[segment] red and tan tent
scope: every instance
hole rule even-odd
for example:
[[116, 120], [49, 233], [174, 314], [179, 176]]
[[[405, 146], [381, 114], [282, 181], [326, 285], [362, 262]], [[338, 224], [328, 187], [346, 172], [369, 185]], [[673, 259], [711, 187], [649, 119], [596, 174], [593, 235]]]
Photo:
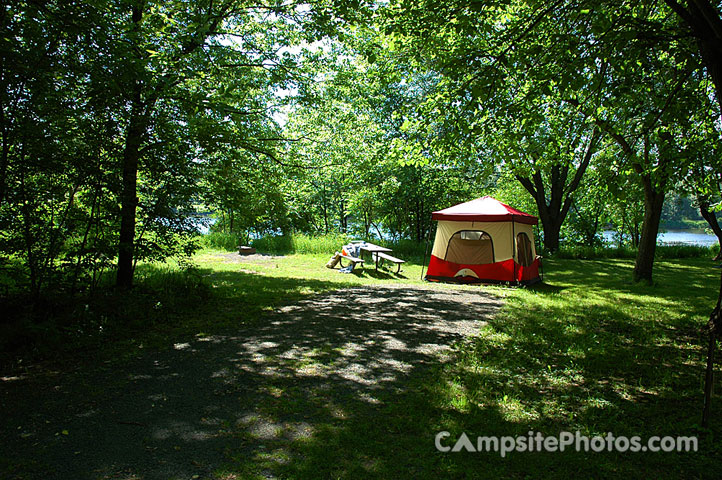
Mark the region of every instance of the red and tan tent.
[[522, 212], [487, 196], [432, 213], [432, 220], [438, 221], [435, 239], [425, 279], [433, 281], [450, 281], [468, 283], [505, 282], [531, 284], [539, 281], [540, 258], [536, 254], [534, 241], [533, 226], [537, 224], [537, 217]]

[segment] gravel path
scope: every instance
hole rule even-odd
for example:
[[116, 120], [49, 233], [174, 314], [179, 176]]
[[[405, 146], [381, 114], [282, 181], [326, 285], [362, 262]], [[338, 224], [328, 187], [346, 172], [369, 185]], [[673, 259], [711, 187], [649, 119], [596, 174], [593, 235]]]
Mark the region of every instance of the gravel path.
[[[297, 440], [312, 437], [322, 423], [350, 414], [351, 405], [372, 405], [405, 389], [410, 376], [423, 373], [428, 365], [440, 362], [452, 344], [474, 334], [488, 317], [500, 307], [501, 301], [480, 290], [435, 288], [431, 286], [397, 286], [355, 287], [314, 297], [280, 309], [251, 326], [241, 328], [237, 335], [194, 338], [159, 353], [140, 350], [133, 360], [108, 362], [91, 369], [86, 368], [36, 379], [4, 379], [0, 384], [0, 403], [3, 413], [0, 429], [4, 450], [0, 466], [0, 478], [84, 479], [111, 478], [126, 479], [211, 478], [220, 467], [239, 457], [266, 458]], [[277, 461], [289, 461], [286, 455]]]

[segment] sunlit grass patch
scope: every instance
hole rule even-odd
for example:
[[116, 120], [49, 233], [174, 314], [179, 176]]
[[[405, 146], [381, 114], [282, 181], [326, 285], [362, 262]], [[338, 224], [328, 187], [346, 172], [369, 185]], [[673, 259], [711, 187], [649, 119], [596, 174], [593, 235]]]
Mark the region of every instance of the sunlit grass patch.
[[[575, 430], [595, 434], [608, 431], [645, 436], [664, 434], [699, 434], [701, 378], [704, 367], [704, 339], [699, 331], [713, 306], [720, 275], [706, 259], [669, 260], [657, 263], [653, 287], [631, 283], [632, 261], [615, 259], [602, 261], [553, 260], [546, 262], [546, 285], [523, 289], [499, 289], [507, 302], [501, 312], [488, 323], [474, 340], [458, 347], [454, 361], [444, 366], [436, 389], [437, 407], [454, 415], [442, 415], [441, 426], [451, 432], [513, 434], [525, 430], [553, 432]], [[600, 457], [585, 457], [572, 453], [562, 459], [549, 456], [538, 458], [538, 465], [556, 465], [557, 471], [566, 471], [564, 464], [576, 471], [634, 472], [651, 471], [661, 477], [674, 477], [681, 472], [677, 457], [617, 456], [614, 469]], [[706, 443], [706, 451], [685, 461], [685, 471], [700, 471], [720, 452]], [[448, 471], [462, 470], [473, 461], [453, 456]], [[506, 466], [517, 472], [536, 472], [521, 459]]]
[[504, 395], [498, 402], [498, 406], [504, 420], [508, 422], [523, 422], [531, 420], [535, 420], [539, 417], [539, 413], [529, 408], [518, 399], [508, 395]]
[[[434, 291], [455, 290], [503, 297], [505, 304], [470, 338], [457, 342], [442, 361], [428, 356], [418, 363], [403, 357], [429, 340], [407, 341], [372, 351], [374, 342], [347, 324], [339, 336], [319, 339], [314, 327], [305, 338], [291, 328], [276, 332], [283, 340], [258, 333], [296, 309], [300, 301], [314, 322], [315, 295], [367, 285], [378, 287], [394, 301], [392, 285], [420, 282], [421, 266], [411, 262], [400, 277], [363, 269], [347, 276], [326, 268], [327, 254], [250, 258], [207, 249], [195, 257], [195, 275], [204, 285], [205, 297], [190, 288], [178, 298], [160, 297], [148, 306], [155, 315], [134, 341], [184, 354], [200, 343], [208, 347], [220, 337], [245, 334], [231, 354], [245, 350], [246, 359], [213, 371], [214, 381], [236, 383], [239, 389], [226, 398], [230, 420], [215, 421], [216, 413], [203, 413], [203, 424], [223, 439], [224, 468], [216, 470], [216, 478], [474, 478], [605, 477], [714, 478], [722, 456], [717, 423], [708, 432], [698, 428], [705, 340], [700, 331], [714, 303], [720, 275], [704, 258], [657, 262], [653, 287], [631, 283], [631, 260], [552, 260], [545, 263], [545, 284], [527, 288], [431, 284]], [[504, 459], [494, 454], [442, 454], [434, 449], [434, 435], [446, 429], [454, 440], [464, 431], [469, 435], [526, 435], [530, 430], [550, 435], [577, 430], [587, 435], [700, 435], [701, 451], [695, 454], [664, 454], [516, 453]], [[172, 264], [166, 267], [143, 266], [142, 285], [163, 290], [164, 282], [186, 282]], [[415, 329], [418, 322], [397, 314], [382, 329]], [[391, 361], [406, 365], [390, 380], [372, 369], [390, 369]], [[343, 301], [328, 310], [343, 317]], [[138, 343], [126, 344], [128, 354], [138, 354]], [[714, 418], [722, 418], [720, 404], [715, 396]], [[362, 354], [369, 360], [357, 367]], [[469, 307], [459, 302], [458, 313]]]

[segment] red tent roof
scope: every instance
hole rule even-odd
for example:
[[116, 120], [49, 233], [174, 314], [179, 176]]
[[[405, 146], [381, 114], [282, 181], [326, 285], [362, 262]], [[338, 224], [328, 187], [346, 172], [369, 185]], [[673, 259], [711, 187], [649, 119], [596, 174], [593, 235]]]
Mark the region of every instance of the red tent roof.
[[463, 203], [438, 211], [432, 213], [432, 220], [461, 221], [484, 221], [491, 222], [512, 221], [520, 223], [535, 225], [537, 224], [537, 217], [528, 214], [515, 209], [489, 196], [485, 196], [468, 202]]

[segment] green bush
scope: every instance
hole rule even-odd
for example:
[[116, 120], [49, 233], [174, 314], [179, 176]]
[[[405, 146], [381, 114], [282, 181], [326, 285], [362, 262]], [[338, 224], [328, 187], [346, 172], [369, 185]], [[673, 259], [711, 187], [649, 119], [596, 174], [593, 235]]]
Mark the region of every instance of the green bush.
[[215, 232], [211, 232], [202, 236], [202, 244], [209, 248], [216, 248], [231, 251], [236, 250], [239, 245], [239, 236], [233, 233]]
[[282, 236], [268, 236], [253, 240], [251, 244], [259, 253], [282, 254], [294, 253], [293, 244], [293, 237], [284, 235]]
[[661, 246], [658, 246], [655, 252], [656, 258], [670, 259], [673, 258], [691, 258], [708, 257], [712, 258], [719, 252], [719, 245], [714, 245], [710, 247], [695, 245], [665, 245]]
[[269, 236], [254, 240], [251, 245], [261, 253], [282, 254], [290, 254], [294, 253], [305, 254], [327, 254], [331, 255], [335, 252], [340, 250], [342, 246], [350, 241], [349, 237], [344, 235], [333, 234], [321, 236], [311, 236], [300, 234], [295, 235]]
[[[354, 238], [347, 235], [335, 234], [312, 236], [301, 234], [268, 236], [253, 240], [251, 245], [261, 253], [278, 254], [326, 254], [331, 255]], [[575, 245], [577, 246], [565, 246], [549, 257], [564, 259], [594, 259], [603, 258], [636, 259], [637, 249], [632, 247], [592, 247]], [[719, 251], [719, 245], [709, 247], [693, 245], [659, 245], [656, 249], [656, 258], [664, 259], [714, 257]], [[392, 249], [395, 255], [406, 260], [413, 259], [421, 261], [425, 255], [427, 246], [425, 242], [417, 242], [410, 240], [402, 240], [395, 242], [383, 240], [372, 240], [372, 242]], [[207, 247], [235, 251], [240, 241], [236, 234], [217, 232], [212, 232], [202, 236], [202, 244]]]
[[559, 250], [550, 256], [554, 258], [567, 259], [587, 259], [610, 258], [636, 258], [636, 249], [629, 247], [601, 247], [579, 246], [562, 246]]
[[[326, 254], [331, 255], [335, 252], [341, 250], [342, 246], [356, 239], [347, 235], [333, 234], [318, 236], [310, 236], [302, 234], [275, 236], [264, 237], [253, 241], [252, 246], [262, 253], [281, 254]], [[420, 260], [424, 258], [425, 248], [425, 242], [419, 243], [409, 240], [403, 240], [396, 242], [381, 240], [370, 240], [374, 243], [392, 249], [395, 255], [407, 260], [411, 258]]]
[[[418, 242], [411, 240], [401, 240], [396, 242], [384, 241], [372, 242], [393, 249], [393, 255], [408, 261], [411, 259], [417, 260], [419, 264], [423, 261], [426, 251], [426, 242]], [[431, 248], [429, 244], [429, 253]]]
[[[637, 248], [627, 247], [599, 247], [577, 246], [564, 246], [550, 257], [564, 259], [594, 259], [603, 258], [632, 259], [636, 258], [637, 252]], [[719, 252], [719, 246], [717, 245], [710, 247], [694, 245], [658, 245], [655, 251], [655, 258], [662, 259], [696, 258], [705, 257], [713, 258]]]
[[292, 238], [293, 251], [296, 253], [307, 254], [327, 254], [332, 255], [335, 251], [340, 251], [342, 246], [350, 242], [351, 238], [347, 235], [331, 234], [329, 235], [320, 236], [294, 235]]
[[0, 296], [0, 309], [7, 314], [0, 324], [0, 366], [4, 366], [18, 357], [39, 358], [60, 353], [99, 348], [108, 340], [130, 339], [143, 334], [151, 328], [158, 328], [159, 333], [177, 326], [179, 315], [206, 304], [213, 298], [214, 291], [199, 271], [191, 266], [179, 267], [148, 263], [138, 265], [135, 272], [134, 287], [131, 291], [120, 291], [115, 288], [113, 275], [106, 275], [95, 290], [70, 294], [45, 291], [41, 296], [31, 297], [22, 293]]

